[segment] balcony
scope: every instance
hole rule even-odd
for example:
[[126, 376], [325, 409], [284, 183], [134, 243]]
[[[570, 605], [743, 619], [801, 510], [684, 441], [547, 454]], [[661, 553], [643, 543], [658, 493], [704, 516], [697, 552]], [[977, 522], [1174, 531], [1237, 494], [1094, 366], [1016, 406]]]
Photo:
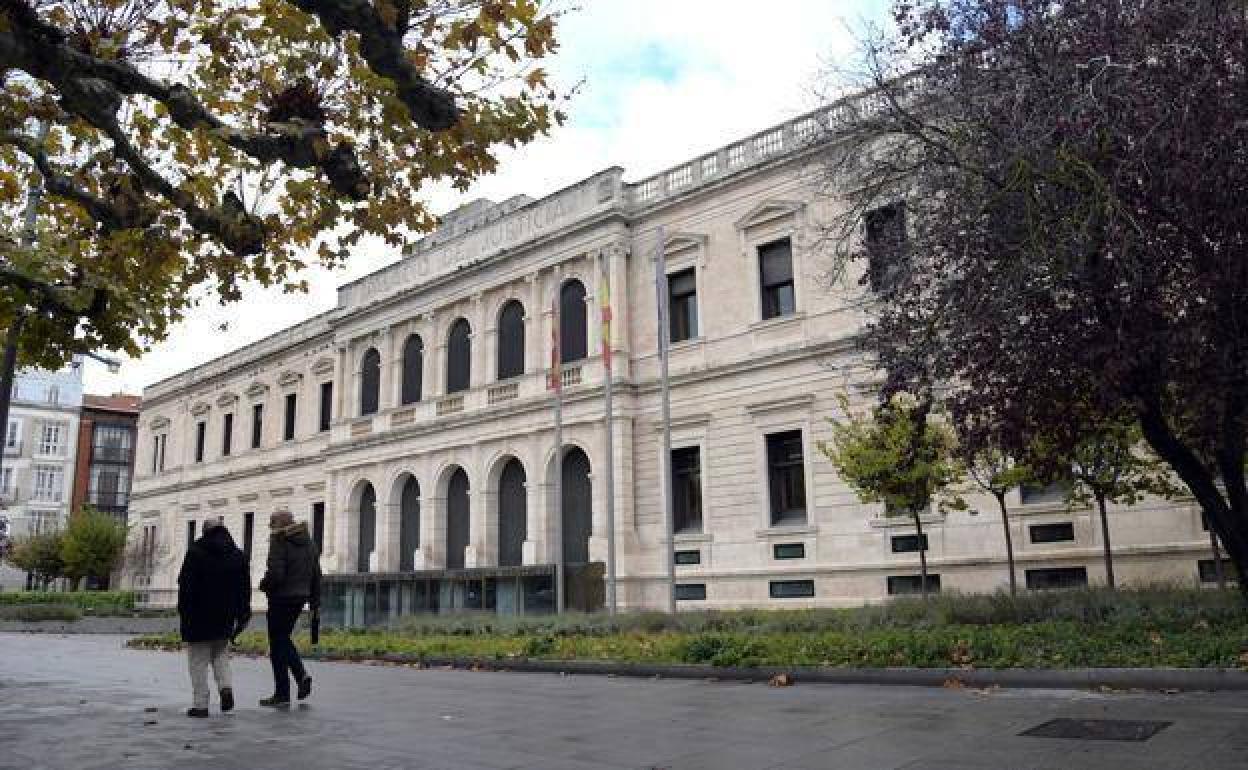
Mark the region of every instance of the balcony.
[[462, 395], [454, 395], [440, 399], [437, 403], [437, 414], [439, 417], [458, 413], [464, 411], [465, 405], [465, 397]]
[[11, 504], [17, 502], [18, 490], [13, 487], [6, 488], [0, 489], [0, 503], [7, 504]]
[[492, 386], [489, 388], [487, 398], [488, 405], [494, 405], [519, 398], [519, 382], [510, 382]]
[[88, 489], [86, 502], [96, 508], [102, 510], [109, 510], [124, 509], [128, 507], [129, 493], [116, 491]]
[[22, 453], [22, 442], [18, 441], [13, 441], [4, 445], [3, 450], [3, 455], [7, 457], [14, 456], [20, 456]]
[[123, 447], [112, 445], [98, 445], [93, 447], [92, 452], [92, 463], [99, 463], [127, 465], [132, 464], [133, 458], [133, 450], [128, 447]]

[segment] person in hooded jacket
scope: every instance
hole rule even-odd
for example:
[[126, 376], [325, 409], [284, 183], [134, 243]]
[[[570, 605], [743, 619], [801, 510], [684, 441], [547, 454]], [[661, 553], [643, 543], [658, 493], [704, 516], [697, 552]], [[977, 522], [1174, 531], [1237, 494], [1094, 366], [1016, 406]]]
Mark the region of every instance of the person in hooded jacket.
[[187, 713], [190, 717], [207, 718], [210, 695], [207, 678], [207, 668], [211, 664], [219, 693], [222, 713], [234, 709], [234, 699], [231, 680], [229, 642], [248, 625], [251, 617], [250, 605], [251, 585], [247, 557], [237, 547], [220, 518], [205, 520], [202, 536], [191, 545], [184, 559], [178, 578], [178, 608], [181, 636], [188, 649], [188, 664], [192, 687], [192, 706]]
[[319, 555], [305, 523], [295, 521], [290, 512], [276, 512], [270, 518], [271, 533], [266, 571], [259, 588], [268, 598], [267, 622], [270, 656], [275, 682], [275, 694], [260, 701], [261, 706], [281, 707], [290, 705], [290, 676], [294, 677], [297, 687], [297, 696], [301, 701], [311, 695], [312, 681], [290, 637], [305, 604], [314, 612], [319, 610], [321, 574]]

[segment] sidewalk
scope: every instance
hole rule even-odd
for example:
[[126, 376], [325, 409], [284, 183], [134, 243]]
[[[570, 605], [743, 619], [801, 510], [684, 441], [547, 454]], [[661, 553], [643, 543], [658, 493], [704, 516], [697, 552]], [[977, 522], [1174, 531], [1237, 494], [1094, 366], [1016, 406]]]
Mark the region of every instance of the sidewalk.
[[[317, 688], [309, 704], [279, 713], [254, 706], [270, 685], [265, 660], [235, 659], [239, 712], [200, 720], [183, 717], [188, 695], [184, 658], [179, 654], [125, 650], [119, 637], [0, 634], [0, 769], [289, 768], [316, 770], [400, 768], [864, 768], [1135, 768], [1144, 770], [1248, 767], [1248, 703], [1242, 694], [1103, 694], [1066, 691], [943, 689], [854, 685], [773, 687], [756, 684], [412, 669], [408, 667], [312, 663]], [[1159, 720], [1173, 723], [1145, 742], [1073, 740], [1018, 735], [1056, 717]]]

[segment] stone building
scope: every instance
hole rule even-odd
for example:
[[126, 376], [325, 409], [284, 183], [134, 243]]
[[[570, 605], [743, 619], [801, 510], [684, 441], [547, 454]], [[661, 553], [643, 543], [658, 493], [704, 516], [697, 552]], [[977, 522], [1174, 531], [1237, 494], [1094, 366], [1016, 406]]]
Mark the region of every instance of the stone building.
[[[656, 252], [664, 248], [671, 310], [671, 420], [676, 590], [681, 607], [846, 605], [918, 590], [916, 548], [924, 546], [940, 590], [988, 591], [1006, 584], [1000, 521], [987, 499], [968, 511], [926, 515], [926, 544], [913, 536], [909, 525], [857, 500], [818, 451], [841, 392], [869, 400], [876, 375], [862, 366], [854, 345], [873, 300], [855, 276], [832, 282], [818, 235], [835, 202], [815, 194], [820, 126], [832, 114], [820, 110], [632, 184], [614, 167], [539, 200], [476, 201], [447, 215], [438, 231], [415, 243], [391, 266], [340, 288], [336, 308], [255, 344], [149, 387], [144, 395], [131, 519], [134, 535], [154, 545], [130, 578], [151, 588], [153, 601], [172, 587], [181, 553], [203, 517], [221, 515], [261, 572], [267, 514], [284, 509], [311, 523], [326, 571], [374, 588], [367, 601], [388, 612], [417, 608], [541, 606], [543, 588], [521, 584], [557, 562], [559, 539], [566, 564], [602, 563], [608, 553], [606, 465], [612, 466], [620, 605], [664, 608], [667, 595], [657, 325]], [[1012, 498], [1020, 580], [1037, 587], [1101, 580], [1099, 529], [1087, 511], [1070, 511], [1048, 490], [1024, 490]], [[1119, 580], [1195, 580], [1211, 545], [1193, 505], [1151, 502], [1111, 513]], [[556, 306], [560, 311], [565, 452], [555, 458], [553, 398], [547, 386]], [[609, 370], [614, 381], [613, 456], [607, 457], [604, 383]], [[599, 285], [609, 279], [613, 320], [603, 356]], [[467, 581], [460, 587], [437, 584], [438, 575]], [[562, 522], [553, 490], [561, 480]]]
[[[0, 520], [9, 537], [16, 539], [29, 535], [61, 528], [69, 516], [79, 414], [83, 398], [82, 364], [76, 360], [69, 368], [56, 372], [28, 369], [18, 371], [15, 376], [3, 446], [3, 460], [0, 464]], [[7, 589], [23, 587], [26, 575], [3, 564], [0, 568], [0, 587]]]

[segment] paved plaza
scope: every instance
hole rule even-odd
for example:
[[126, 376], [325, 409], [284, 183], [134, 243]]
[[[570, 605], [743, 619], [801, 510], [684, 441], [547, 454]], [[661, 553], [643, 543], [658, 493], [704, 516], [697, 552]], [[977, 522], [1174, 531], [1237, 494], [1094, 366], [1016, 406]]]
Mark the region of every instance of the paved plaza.
[[[452, 671], [343, 664], [311, 664], [317, 690], [308, 704], [280, 713], [254, 705], [269, 689], [267, 661], [235, 659], [239, 711], [229, 715], [204, 720], [187, 719], [188, 683], [182, 654], [124, 650], [121, 637], [0, 634], [0, 769], [292, 768], [296, 770], [381, 770], [407, 768], [871, 768], [1132, 768], [1138, 770], [1248, 768], [1248, 698], [1243, 694], [1135, 694], [816, 685], [775, 688], [754, 684]], [[1056, 717], [1158, 720], [1173, 723], [1145, 742], [1076, 740], [1018, 735]]]

